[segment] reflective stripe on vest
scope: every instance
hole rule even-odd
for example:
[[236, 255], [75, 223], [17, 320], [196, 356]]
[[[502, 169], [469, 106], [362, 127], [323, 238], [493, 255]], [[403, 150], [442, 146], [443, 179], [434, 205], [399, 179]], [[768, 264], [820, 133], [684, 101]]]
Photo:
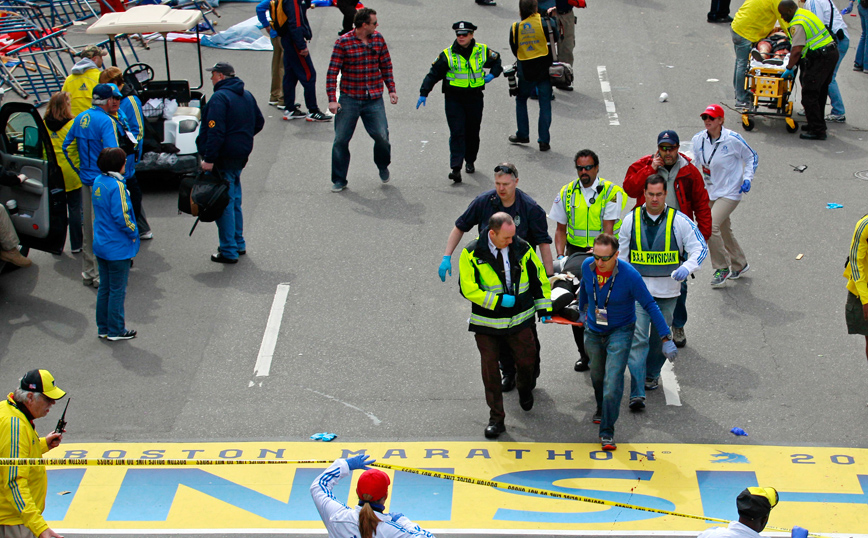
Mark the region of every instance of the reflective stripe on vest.
[[533, 15], [517, 23], [513, 24], [514, 41], [517, 46], [517, 56], [518, 60], [523, 61], [546, 56], [548, 53], [548, 45], [545, 32], [542, 25], [542, 20], [538, 12]]
[[824, 47], [834, 42], [824, 24], [815, 14], [808, 10], [799, 8], [790, 22], [790, 26], [798, 24], [803, 28], [806, 34], [806, 44], [802, 51], [802, 58], [806, 55], [809, 50], [816, 50]]
[[454, 52], [451, 47], [443, 50], [447, 58], [449, 67], [446, 77], [452, 87], [471, 88], [482, 87], [484, 84], [484, 74], [483, 67], [486, 61], [488, 54], [487, 46], [482, 44], [476, 44], [470, 56], [469, 62], [462, 56]]
[[497, 329], [508, 329], [520, 325], [533, 317], [536, 308], [533, 306], [528, 309], [510, 318], [494, 318], [483, 316], [478, 314], [472, 313], [469, 320], [471, 324], [481, 326]]
[[[593, 239], [602, 233], [602, 217], [606, 204], [612, 201], [617, 195], [617, 186], [606, 180], [599, 178], [600, 183], [603, 187], [603, 191], [596, 195], [594, 204], [589, 207], [579, 187], [580, 178], [562, 188], [560, 194], [563, 201], [567, 218], [567, 240], [570, 244], [582, 248], [590, 248], [593, 244]], [[617, 236], [620, 229], [621, 220], [617, 219], [614, 228], [614, 235]], [[576, 207], [573, 199], [582, 201], [581, 208]], [[577, 197], [574, 193], [579, 190]], [[623, 200], [622, 206], [627, 201]]]
[[644, 277], [659, 277], [668, 276], [680, 266], [680, 255], [674, 230], [674, 220], [677, 211], [673, 208], [667, 208], [665, 226], [664, 230], [659, 230], [654, 240], [653, 245], [649, 245], [647, 239], [647, 226], [641, 212], [643, 208], [637, 207], [634, 212], [633, 225], [630, 244], [630, 264]]

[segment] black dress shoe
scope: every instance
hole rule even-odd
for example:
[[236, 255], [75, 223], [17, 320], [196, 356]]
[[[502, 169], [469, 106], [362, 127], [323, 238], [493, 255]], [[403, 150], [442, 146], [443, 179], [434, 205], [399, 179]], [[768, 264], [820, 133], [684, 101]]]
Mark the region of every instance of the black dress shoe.
[[234, 264], [238, 263], [238, 259], [233, 259], [225, 257], [222, 253], [219, 253], [211, 255], [211, 261], [219, 263], [230, 264]]
[[539, 150], [542, 152], [549, 151], [551, 148], [550, 144], [540, 142], [539, 145]]
[[448, 174], [448, 178], [454, 182], [457, 183], [461, 183], [462, 181], [461, 171], [460, 167], [455, 167], [457, 168], [452, 168], [450, 173]]
[[589, 358], [585, 356], [581, 356], [579, 360], [577, 360], [574, 366], [574, 370], [578, 372], [583, 372], [589, 370]]
[[465, 171], [470, 174], [476, 173], [475, 172], [475, 168], [474, 163], [466, 163], [465, 167]]
[[502, 392], [509, 392], [513, 390], [516, 385], [516, 381], [515, 374], [504, 374], [502, 380], [501, 388], [502, 386]]
[[509, 142], [515, 144], [526, 144], [530, 142], [530, 139], [526, 137], [527, 138], [521, 138], [515, 135], [511, 135], [507, 138]]
[[239, 256], [244, 255], [246, 255], [246, 250], [238, 250], [238, 252]]
[[500, 434], [505, 432], [506, 428], [503, 422], [498, 422], [490, 421], [488, 426], [485, 428], [484, 433], [485, 437], [490, 439], [497, 438]]
[[496, 6], [496, 2], [493, 0], [476, 0], [476, 3], [480, 5], [491, 6]]
[[717, 17], [713, 17], [707, 18], [707, 22], [710, 23], [731, 23], [733, 20], [733, 18], [727, 15], [725, 16]]
[[522, 391], [519, 391], [519, 404], [523, 410], [528, 411], [532, 409], [534, 404], [534, 399], [532, 390], [527, 390], [526, 392]]
[[803, 132], [799, 135], [801, 139], [812, 140], [826, 140], [828, 136], [824, 133], [819, 133], [811, 131], [809, 132]]

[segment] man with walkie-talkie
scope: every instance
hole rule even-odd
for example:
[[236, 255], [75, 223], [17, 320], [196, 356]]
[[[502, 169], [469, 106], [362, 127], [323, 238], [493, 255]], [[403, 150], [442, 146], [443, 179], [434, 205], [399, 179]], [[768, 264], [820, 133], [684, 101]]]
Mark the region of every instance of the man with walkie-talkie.
[[[41, 439], [35, 429], [34, 420], [46, 416], [57, 401], [67, 394], [55, 385], [54, 376], [46, 369], [36, 369], [28, 372], [21, 378], [20, 387], [8, 395], [6, 402], [0, 404], [0, 458], [41, 458], [43, 454], [61, 443], [65, 425], [65, 410], [54, 431]], [[43, 538], [62, 537], [51, 529], [43, 518], [47, 488], [46, 472], [44, 466], [0, 466], [0, 474], [4, 478], [0, 482], [0, 538], [21, 538], [32, 536]]]

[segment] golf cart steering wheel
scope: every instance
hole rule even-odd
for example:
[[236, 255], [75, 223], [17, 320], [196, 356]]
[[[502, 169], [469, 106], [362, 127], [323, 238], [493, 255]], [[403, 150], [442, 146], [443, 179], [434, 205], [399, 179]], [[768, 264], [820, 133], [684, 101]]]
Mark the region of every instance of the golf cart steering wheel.
[[147, 64], [141, 63], [137, 63], [129, 66], [123, 73], [123, 78], [126, 84], [130, 85], [135, 92], [137, 93], [143, 90], [147, 83], [154, 79], [155, 75], [153, 68]]

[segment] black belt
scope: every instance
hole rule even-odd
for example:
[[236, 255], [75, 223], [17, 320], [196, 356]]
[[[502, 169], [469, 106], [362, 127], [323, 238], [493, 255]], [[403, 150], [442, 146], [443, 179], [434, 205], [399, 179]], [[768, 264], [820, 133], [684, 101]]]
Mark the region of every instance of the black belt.
[[833, 49], [837, 49], [837, 46], [834, 42], [818, 49], [810, 50], [809, 49], [808, 53], [824, 54], [831, 51]]

